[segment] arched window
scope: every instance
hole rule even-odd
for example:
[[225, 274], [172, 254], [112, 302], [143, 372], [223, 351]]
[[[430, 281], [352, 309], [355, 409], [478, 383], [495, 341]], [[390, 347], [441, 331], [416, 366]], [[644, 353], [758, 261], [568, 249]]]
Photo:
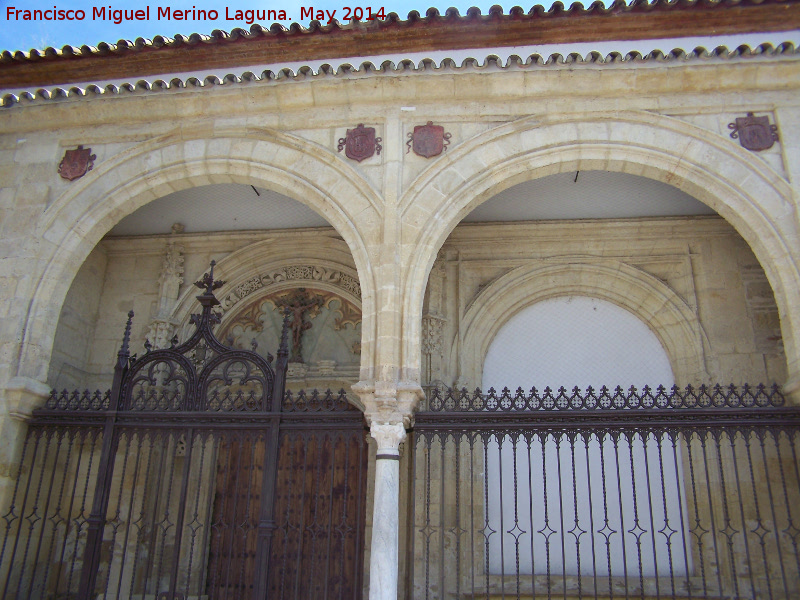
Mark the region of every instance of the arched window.
[[[687, 545], [680, 448], [668, 439], [645, 433], [632, 433], [630, 437], [582, 428], [580, 432], [531, 435], [513, 442], [499, 433], [489, 444], [486, 457], [488, 538], [491, 573], [520, 573], [638, 575], [649, 577], [662, 573], [682, 574], [692, 567], [683, 558]], [[656, 335], [633, 314], [609, 302], [587, 297], [562, 297], [542, 301], [520, 311], [506, 322], [489, 346], [483, 369], [483, 388], [545, 388], [600, 387], [673, 385], [673, 376], [667, 356]]]

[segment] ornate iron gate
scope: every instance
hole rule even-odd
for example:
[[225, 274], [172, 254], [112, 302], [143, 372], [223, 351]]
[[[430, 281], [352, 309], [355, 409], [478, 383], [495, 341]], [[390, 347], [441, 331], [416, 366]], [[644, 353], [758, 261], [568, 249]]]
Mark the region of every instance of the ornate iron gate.
[[778, 387], [700, 388], [565, 391], [470, 392], [432, 390], [427, 409], [416, 414], [414, 433], [414, 520], [411, 549], [414, 559], [408, 598], [431, 600], [449, 598], [520, 599], [543, 598], [681, 598], [791, 599], [800, 597], [800, 506], [800, 408], [786, 406]]
[[224, 282], [214, 281], [212, 270], [198, 283], [202, 313], [191, 317], [196, 329], [188, 341], [167, 349], [147, 349], [141, 358], [131, 357], [128, 348], [133, 312], [129, 316], [110, 393], [53, 393], [45, 407], [33, 413], [10, 506], [0, 520], [4, 529], [0, 554], [0, 598], [175, 600], [268, 600], [319, 598], [361, 598], [366, 458], [363, 414], [348, 403], [345, 393], [285, 394], [288, 314], [275, 366], [253, 350], [239, 350], [222, 345], [211, 332], [219, 318], [211, 309], [219, 303], [212, 292]]

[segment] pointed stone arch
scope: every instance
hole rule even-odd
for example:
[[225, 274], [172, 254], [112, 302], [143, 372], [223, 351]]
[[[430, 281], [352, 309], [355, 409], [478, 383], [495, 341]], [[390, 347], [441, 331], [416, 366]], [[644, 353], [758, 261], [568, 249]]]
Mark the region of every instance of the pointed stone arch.
[[475, 207], [505, 189], [522, 182], [560, 172], [580, 170], [609, 170], [644, 176], [673, 185], [710, 206], [733, 225], [750, 246], [767, 274], [780, 312], [790, 383], [800, 376], [800, 273], [797, 201], [789, 184], [757, 155], [744, 150], [733, 141], [673, 118], [643, 112], [639, 113], [532, 117], [508, 123], [468, 140], [431, 165], [409, 186], [400, 203], [404, 224], [404, 256], [408, 257], [409, 268], [404, 277], [403, 313], [406, 332], [415, 332], [404, 339], [403, 354], [408, 372], [418, 372], [420, 352], [419, 325], [426, 278], [439, 249], [455, 226]]
[[369, 360], [373, 334], [366, 328], [374, 325], [374, 288], [372, 284], [368, 230], [380, 220], [381, 202], [379, 194], [345, 161], [324, 148], [289, 134], [260, 130], [248, 129], [215, 136], [203, 131], [169, 135], [137, 145], [100, 164], [48, 207], [36, 229], [37, 254], [42, 258], [42, 268], [36, 275], [35, 292], [22, 330], [18, 376], [41, 380], [45, 378], [60, 308], [72, 280], [91, 250], [119, 220], [152, 200], [180, 189], [216, 183], [243, 183], [266, 187], [306, 204], [328, 220], [341, 236], [352, 254], [362, 289], [366, 335], [361, 360]]

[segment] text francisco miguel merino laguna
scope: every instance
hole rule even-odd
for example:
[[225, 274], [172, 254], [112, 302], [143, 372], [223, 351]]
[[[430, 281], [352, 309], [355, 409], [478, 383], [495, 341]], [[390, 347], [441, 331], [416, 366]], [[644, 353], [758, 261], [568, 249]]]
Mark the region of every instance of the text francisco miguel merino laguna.
[[[84, 21], [89, 15], [93, 21], [110, 21], [118, 25], [125, 21], [148, 21], [151, 17], [151, 7], [147, 6], [137, 10], [131, 9], [113, 9], [112, 6], [92, 7], [86, 11], [79, 9], [58, 9], [57, 5], [50, 9], [20, 9], [13, 6], [7, 6], [6, 11], [6, 21]], [[353, 20], [368, 20], [385, 19], [385, 9], [381, 7], [344, 7], [339, 10], [316, 10], [312, 7], [300, 7], [300, 20], [310, 19], [328, 23], [336, 18], [346, 21]], [[174, 9], [168, 6], [153, 7], [153, 14], [157, 20], [176, 21], [216, 21], [220, 19], [219, 11], [212, 9]], [[291, 20], [285, 9], [249, 9], [245, 10], [225, 7], [222, 20], [241, 21], [251, 24], [257, 21], [286, 21]]]

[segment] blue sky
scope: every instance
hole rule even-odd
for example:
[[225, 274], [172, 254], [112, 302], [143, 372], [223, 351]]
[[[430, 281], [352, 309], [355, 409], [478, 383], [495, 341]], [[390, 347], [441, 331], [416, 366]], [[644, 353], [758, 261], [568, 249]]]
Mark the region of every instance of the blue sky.
[[[395, 12], [404, 19], [410, 11], [416, 10], [423, 14], [431, 5], [443, 12], [450, 6], [455, 6], [463, 15], [470, 6], [477, 6], [485, 14], [494, 2], [451, 2], [444, 4], [420, 4], [420, 0], [386, 0], [386, 4], [378, 4], [379, 0], [365, 0], [359, 3], [349, 0], [159, 0], [152, 2], [126, 0], [113, 2], [100, 0], [0, 0], [0, 50], [28, 50], [35, 48], [90, 45], [97, 45], [100, 41], [114, 43], [121, 39], [134, 40], [138, 37], [151, 38], [157, 35], [172, 37], [176, 34], [209, 33], [215, 29], [229, 31], [235, 27], [250, 28], [244, 20], [226, 20], [226, 9], [229, 16], [234, 17], [237, 10], [284, 10], [288, 19], [280, 23], [287, 27], [294, 21], [307, 25], [310, 19], [301, 19], [301, 7], [317, 10], [336, 11], [335, 16], [342, 23], [347, 9], [372, 7], [373, 14], [383, 7], [386, 13]], [[86, 17], [79, 21], [24, 21], [22, 12], [15, 20], [16, 10], [52, 10], [54, 6], [59, 10], [84, 10]], [[150, 5], [150, 19], [118, 23], [108, 20], [92, 20], [93, 7], [120, 10], [140, 10]], [[157, 7], [183, 10], [192, 8], [218, 11], [217, 20], [183, 21], [157, 19]], [[515, 4], [502, 5], [506, 12]], [[541, 4], [549, 6], [553, 0], [544, 0]], [[273, 21], [258, 21], [267, 27]], [[8, 11], [14, 9], [10, 20]], [[527, 12], [531, 5], [523, 5]]]

